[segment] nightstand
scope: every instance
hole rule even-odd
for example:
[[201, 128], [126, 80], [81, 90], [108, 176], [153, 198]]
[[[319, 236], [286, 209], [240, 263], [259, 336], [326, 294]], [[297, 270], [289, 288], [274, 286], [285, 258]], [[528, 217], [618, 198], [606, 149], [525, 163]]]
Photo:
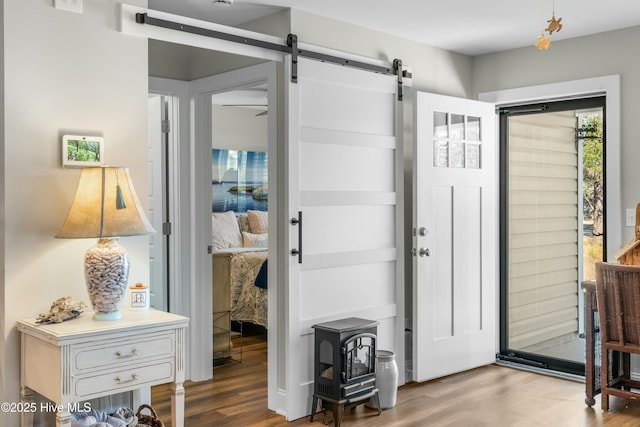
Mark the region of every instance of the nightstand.
[[[78, 318], [57, 324], [39, 325], [32, 319], [21, 320], [16, 325], [21, 334], [21, 396], [25, 408], [35, 408], [33, 391], [51, 400], [54, 404], [43, 409], [56, 411], [56, 426], [70, 426], [71, 415], [78, 402], [133, 390], [133, 408], [135, 412], [141, 403], [150, 403], [150, 386], [173, 382], [171, 401], [172, 405], [172, 427], [184, 427], [185, 333], [189, 318], [156, 310], [135, 312], [122, 309], [122, 319], [111, 321], [94, 321], [91, 312], [82, 313]], [[22, 411], [21, 423], [23, 427], [33, 426], [33, 411]]]

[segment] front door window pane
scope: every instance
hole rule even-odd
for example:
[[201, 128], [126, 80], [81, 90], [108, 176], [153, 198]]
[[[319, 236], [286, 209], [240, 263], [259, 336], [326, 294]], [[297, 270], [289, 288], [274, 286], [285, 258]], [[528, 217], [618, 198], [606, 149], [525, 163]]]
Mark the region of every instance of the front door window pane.
[[459, 114], [443, 112], [434, 112], [433, 117], [434, 129], [433, 133], [434, 139], [434, 166], [448, 168], [458, 168], [481, 169], [481, 121], [480, 117], [470, 116]]

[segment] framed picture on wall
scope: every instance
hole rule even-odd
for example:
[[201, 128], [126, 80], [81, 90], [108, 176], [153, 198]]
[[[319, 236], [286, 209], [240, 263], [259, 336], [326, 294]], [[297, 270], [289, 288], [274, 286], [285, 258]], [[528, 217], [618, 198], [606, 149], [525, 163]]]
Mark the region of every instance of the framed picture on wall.
[[76, 168], [92, 166], [100, 166], [104, 158], [104, 141], [103, 137], [91, 136], [64, 135], [62, 139], [62, 159], [63, 167], [68, 168]]
[[241, 213], [251, 210], [268, 211], [268, 157], [266, 152], [219, 149], [212, 149], [212, 212], [220, 212], [233, 211], [237, 213]]

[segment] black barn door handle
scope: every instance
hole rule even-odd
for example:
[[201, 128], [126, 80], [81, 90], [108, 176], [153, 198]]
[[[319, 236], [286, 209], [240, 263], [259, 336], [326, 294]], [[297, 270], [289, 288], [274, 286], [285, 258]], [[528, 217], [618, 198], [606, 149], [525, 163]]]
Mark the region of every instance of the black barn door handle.
[[299, 210], [297, 218], [290, 218], [291, 225], [298, 225], [299, 229], [298, 230], [298, 249], [291, 249], [291, 256], [298, 256], [298, 263], [301, 264], [302, 262], [302, 212]]

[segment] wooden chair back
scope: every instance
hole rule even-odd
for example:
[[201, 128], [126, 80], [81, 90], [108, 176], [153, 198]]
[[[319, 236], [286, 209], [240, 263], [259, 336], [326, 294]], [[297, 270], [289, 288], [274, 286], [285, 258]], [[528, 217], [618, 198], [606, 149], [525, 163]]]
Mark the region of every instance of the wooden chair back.
[[628, 353], [640, 353], [640, 266], [605, 263], [596, 263], [596, 290], [600, 323], [602, 351], [608, 349]]

